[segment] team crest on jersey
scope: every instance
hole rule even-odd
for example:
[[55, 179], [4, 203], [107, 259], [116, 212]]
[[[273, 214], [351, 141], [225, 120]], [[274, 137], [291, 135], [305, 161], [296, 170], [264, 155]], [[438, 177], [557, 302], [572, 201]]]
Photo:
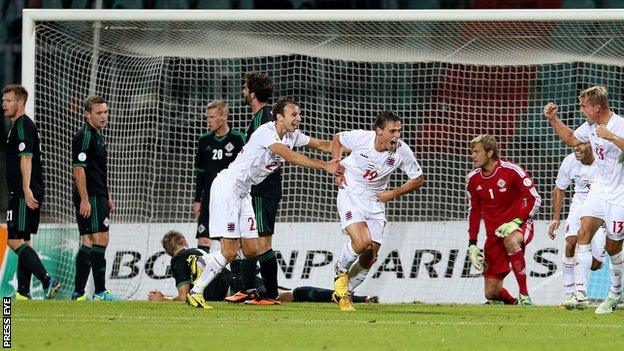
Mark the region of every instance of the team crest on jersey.
[[230, 142], [229, 142], [224, 146], [226, 147], [224, 147], [226, 151], [231, 153], [234, 148], [234, 145]]
[[203, 233], [205, 230], [206, 229], [204, 225], [202, 224], [201, 223], [198, 227], [197, 231], [199, 232], [197, 233]]
[[389, 157], [386, 162], [386, 164], [390, 166], [394, 166], [396, 161], [397, 160], [393, 157]]
[[346, 221], [347, 220], [351, 220], [353, 217], [352, 211], [347, 211], [345, 214]]
[[110, 224], [110, 221], [108, 217], [106, 217], [103, 222], [104, 226], [106, 226], [108, 228]]
[[228, 222], [227, 225], [227, 231], [230, 232], [234, 232], [236, 228], [235, 223], [233, 222]]
[[499, 179], [497, 183], [497, 184], [499, 187], [499, 191], [501, 192], [505, 192], [506, 190], [506, 183], [503, 179]]

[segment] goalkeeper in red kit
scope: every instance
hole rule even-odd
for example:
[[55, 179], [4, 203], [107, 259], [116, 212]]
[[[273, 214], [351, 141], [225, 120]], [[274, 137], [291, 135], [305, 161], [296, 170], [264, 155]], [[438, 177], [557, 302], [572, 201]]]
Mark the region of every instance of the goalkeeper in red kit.
[[[524, 253], [525, 246], [530, 242], [533, 236], [533, 227], [532, 218], [537, 212], [542, 202], [539, 194], [527, 172], [518, 164], [500, 159], [500, 153], [496, 139], [492, 135], [486, 134], [475, 138], [470, 142], [471, 158], [475, 169], [468, 174], [467, 185], [467, 195], [470, 203], [469, 218], [469, 257], [474, 267], [483, 271], [485, 296], [489, 300], [501, 301], [506, 304], [533, 305], [528, 293]], [[516, 300], [503, 286], [503, 280], [511, 270], [514, 274], [519, 285], [519, 294]], [[481, 217], [485, 221], [486, 237], [483, 256], [477, 246], [477, 238], [479, 231]]]

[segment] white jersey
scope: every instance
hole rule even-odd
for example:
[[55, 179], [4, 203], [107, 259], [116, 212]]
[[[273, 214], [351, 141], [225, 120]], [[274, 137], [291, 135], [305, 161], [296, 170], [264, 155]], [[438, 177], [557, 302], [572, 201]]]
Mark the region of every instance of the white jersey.
[[345, 168], [345, 189], [365, 195], [372, 196], [386, 189], [390, 176], [397, 168], [401, 168], [408, 176], [411, 179], [416, 179], [422, 175], [422, 170], [409, 146], [400, 139], [397, 144], [396, 150], [379, 152], [375, 150], [374, 145], [376, 133], [374, 131], [354, 130], [339, 133], [340, 143], [351, 150], [351, 154], [340, 162]]
[[569, 187], [571, 183], [574, 183], [574, 194], [571, 202], [571, 206], [580, 206], [586, 199], [597, 168], [595, 160], [591, 165], [584, 165], [581, 161], [577, 160], [573, 152], [565, 157], [560, 166], [556, 180], [556, 185], [560, 190], [565, 190]]
[[298, 129], [291, 133], [286, 133], [281, 140], [277, 133], [274, 120], [264, 124], [257, 128], [239, 153], [234, 161], [222, 173], [231, 180], [241, 192], [241, 194], [245, 194], [249, 192], [252, 186], [260, 183], [270, 174], [276, 171], [281, 165], [284, 160], [279, 156], [273, 153], [269, 148], [272, 144], [281, 143], [291, 149], [295, 147], [308, 145], [310, 141], [310, 137], [304, 134]]
[[[591, 145], [596, 159], [595, 163], [597, 168], [594, 180], [592, 184], [591, 191], [600, 192], [602, 198], [613, 204], [624, 207], [624, 154], [618, 146], [611, 142], [601, 138], [596, 135], [597, 123], [590, 125], [587, 121], [574, 131], [575, 138], [583, 142], [589, 141]], [[617, 114], [613, 113], [606, 126], [609, 131], [621, 138], [624, 138], [624, 119]]]

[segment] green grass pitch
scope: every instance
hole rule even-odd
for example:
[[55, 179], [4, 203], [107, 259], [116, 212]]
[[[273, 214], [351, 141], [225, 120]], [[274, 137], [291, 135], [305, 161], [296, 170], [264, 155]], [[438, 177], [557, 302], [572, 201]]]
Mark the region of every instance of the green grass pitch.
[[340, 312], [335, 304], [290, 303], [279, 306], [251, 306], [213, 303], [215, 310], [202, 310], [189, 307], [183, 303], [165, 302], [127, 302], [13, 301], [12, 306], [12, 348], [24, 350], [356, 350], [582, 350], [621, 350], [624, 340], [624, 309], [619, 309], [609, 315], [595, 315], [592, 308], [586, 311], [569, 311], [554, 307], [492, 306], [482, 305], [377, 304], [356, 305], [357, 312]]

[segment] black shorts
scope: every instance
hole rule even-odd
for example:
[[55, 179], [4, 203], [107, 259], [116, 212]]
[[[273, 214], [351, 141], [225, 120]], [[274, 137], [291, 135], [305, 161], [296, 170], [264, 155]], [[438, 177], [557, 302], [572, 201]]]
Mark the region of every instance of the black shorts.
[[260, 237], [271, 236], [274, 234], [274, 228], [278, 209], [280, 200], [279, 198], [273, 198], [252, 196], [252, 206], [253, 206], [256, 218], [256, 225], [258, 233]]
[[[198, 219], [198, 223], [196, 234], [196, 238], [211, 238], [209, 231], [209, 198], [206, 196], [201, 198], [200, 213]], [[219, 239], [216, 237], [212, 237], [212, 239]]]
[[77, 222], [80, 235], [93, 234], [103, 232], [108, 232], [110, 224], [108, 198], [105, 196], [93, 196], [88, 198], [91, 205], [91, 215], [87, 218], [82, 217], [79, 212], [80, 206], [80, 200], [74, 201]]
[[17, 194], [13, 192], [10, 192], [7, 213], [7, 217], [8, 239], [23, 239], [26, 241], [30, 240], [30, 235], [37, 233], [40, 220], [40, 211], [43, 200], [43, 196], [35, 196], [39, 203], [39, 207], [36, 209], [30, 209], [26, 204], [23, 194]]

